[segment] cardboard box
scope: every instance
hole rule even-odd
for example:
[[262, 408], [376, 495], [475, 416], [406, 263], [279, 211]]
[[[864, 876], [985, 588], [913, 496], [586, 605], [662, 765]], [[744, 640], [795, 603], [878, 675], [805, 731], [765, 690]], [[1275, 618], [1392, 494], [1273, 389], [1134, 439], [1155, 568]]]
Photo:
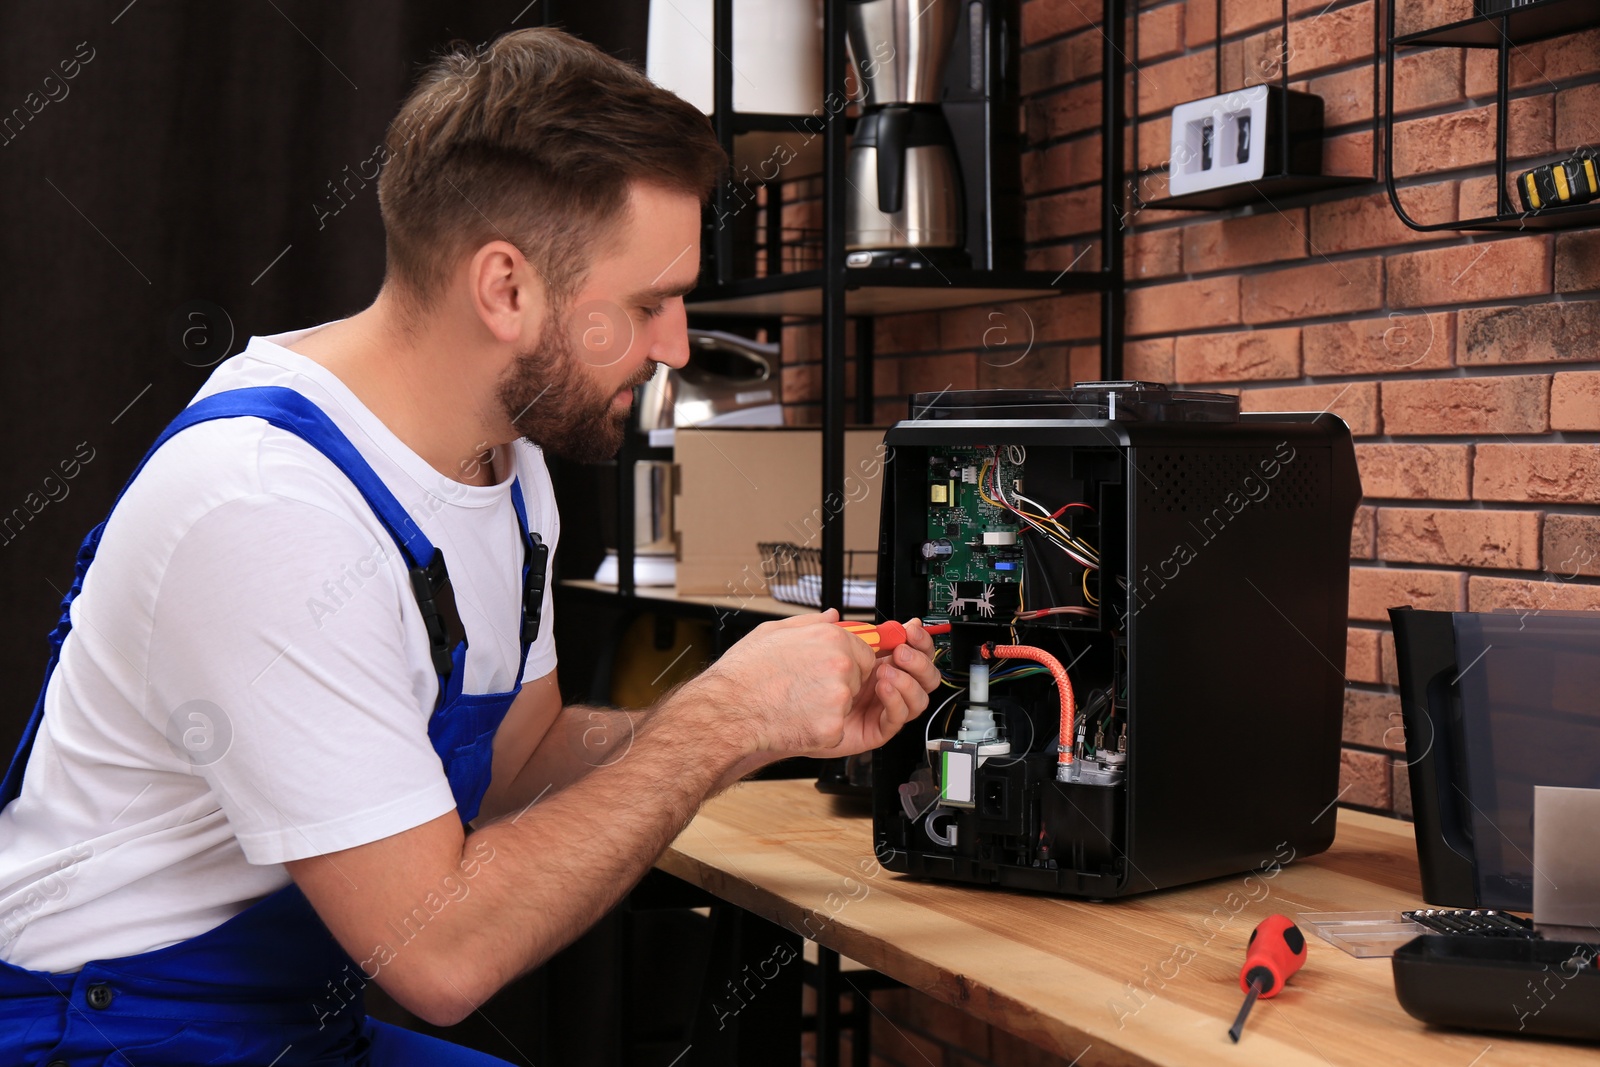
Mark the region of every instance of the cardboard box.
[[678, 429], [676, 436], [677, 494], [674, 510], [678, 544], [677, 592], [695, 595], [766, 594], [759, 542], [787, 542], [820, 549], [824, 516], [843, 512], [846, 550], [858, 550], [870, 577], [877, 548], [881, 484], [884, 474], [883, 428], [847, 430], [845, 444], [845, 480], [843, 500], [824, 502], [821, 489], [821, 432], [815, 428]]

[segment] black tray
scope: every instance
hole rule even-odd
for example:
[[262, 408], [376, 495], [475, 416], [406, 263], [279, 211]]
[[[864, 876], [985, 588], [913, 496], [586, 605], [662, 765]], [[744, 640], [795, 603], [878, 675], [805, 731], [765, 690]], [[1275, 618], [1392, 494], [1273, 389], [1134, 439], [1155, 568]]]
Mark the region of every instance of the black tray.
[[1401, 1006], [1414, 1017], [1434, 1025], [1600, 1042], [1600, 969], [1596, 965], [1600, 945], [1566, 941], [1520, 940], [1451, 935], [1422, 935], [1400, 947], [1392, 957], [1396, 994]]

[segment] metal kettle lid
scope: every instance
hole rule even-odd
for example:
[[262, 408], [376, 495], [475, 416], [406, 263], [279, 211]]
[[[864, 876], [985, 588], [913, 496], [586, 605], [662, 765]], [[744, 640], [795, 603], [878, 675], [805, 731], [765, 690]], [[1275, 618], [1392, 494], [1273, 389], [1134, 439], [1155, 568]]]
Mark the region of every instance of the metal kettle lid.
[[773, 364], [779, 354], [778, 346], [759, 343], [735, 334], [719, 331], [689, 330], [690, 356], [686, 366], [675, 372], [686, 380], [710, 382], [716, 381], [727, 382], [762, 381], [771, 377]]
[[717, 331], [689, 330], [689, 360], [682, 369], [659, 364], [655, 376], [642, 387], [636, 413], [640, 430], [650, 431], [697, 424], [724, 413], [778, 402], [774, 371], [778, 363], [780, 350], [778, 344], [763, 344], [734, 334]]

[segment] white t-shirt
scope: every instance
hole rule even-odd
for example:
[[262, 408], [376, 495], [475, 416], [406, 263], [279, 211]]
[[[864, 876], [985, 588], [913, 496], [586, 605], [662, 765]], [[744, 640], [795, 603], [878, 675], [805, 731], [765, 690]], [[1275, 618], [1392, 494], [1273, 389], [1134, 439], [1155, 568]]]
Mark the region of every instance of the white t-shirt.
[[[439, 686], [404, 558], [352, 483], [310, 444], [257, 418], [234, 418], [190, 427], [161, 447], [117, 505], [71, 615], [73, 625], [52, 680], [20, 797], [0, 812], [0, 958], [37, 971], [72, 972], [86, 962], [155, 950], [203, 933], [290, 881], [284, 862], [341, 850], [399, 833], [454, 810], [454, 801], [426, 730]], [[328, 369], [285, 347], [308, 331], [252, 340], [246, 350], [218, 367], [197, 398], [231, 388], [271, 385], [293, 388], [324, 409], [445, 557], [468, 645], [466, 692], [505, 692], [517, 681], [523, 549], [509, 487], [520, 476], [530, 528], [554, 548], [560, 526], [543, 454], [525, 440], [497, 451], [495, 486], [470, 486], [438, 472], [402, 442]], [[556, 668], [549, 589], [538, 638], [522, 676], [537, 679]]]

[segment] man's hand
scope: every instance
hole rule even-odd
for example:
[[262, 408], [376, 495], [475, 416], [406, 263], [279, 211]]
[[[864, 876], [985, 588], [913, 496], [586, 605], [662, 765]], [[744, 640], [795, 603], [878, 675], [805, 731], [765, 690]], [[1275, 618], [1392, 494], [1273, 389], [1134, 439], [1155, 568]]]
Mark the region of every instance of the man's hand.
[[850, 755], [879, 746], [928, 706], [928, 693], [938, 685], [938, 674], [931, 661], [932, 639], [917, 621], [908, 625], [908, 642], [879, 662], [867, 644], [836, 625], [838, 613], [832, 610], [763, 624], [729, 650], [712, 667], [669, 699], [719, 707], [732, 731], [747, 733], [750, 750], [772, 760], [798, 755], [829, 757]]
[[843, 742], [833, 750], [814, 750], [804, 754], [819, 758], [845, 756], [879, 747], [895, 735], [906, 723], [920, 715], [928, 706], [929, 696], [940, 684], [940, 675], [932, 661], [933, 641], [918, 619], [906, 624], [907, 641], [877, 661], [872, 675], [858, 692]]

